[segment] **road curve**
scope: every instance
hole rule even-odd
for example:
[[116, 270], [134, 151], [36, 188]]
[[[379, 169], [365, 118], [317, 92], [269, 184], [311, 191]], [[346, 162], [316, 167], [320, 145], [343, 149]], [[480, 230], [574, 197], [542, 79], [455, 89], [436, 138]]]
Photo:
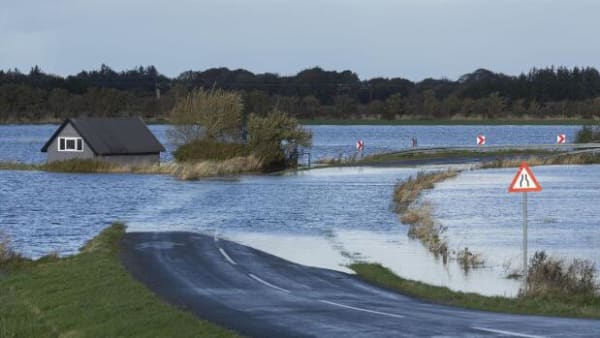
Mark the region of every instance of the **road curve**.
[[293, 337], [304, 336], [329, 337], [598, 337], [600, 333], [600, 321], [592, 320], [510, 315], [468, 310], [429, 303], [402, 295], [367, 283], [352, 275], [330, 270], [309, 267], [293, 263], [240, 244], [210, 236], [186, 232], [139, 232], [126, 234], [122, 242], [121, 259], [130, 273], [166, 301], [200, 317], [250, 336], [261, 337]]

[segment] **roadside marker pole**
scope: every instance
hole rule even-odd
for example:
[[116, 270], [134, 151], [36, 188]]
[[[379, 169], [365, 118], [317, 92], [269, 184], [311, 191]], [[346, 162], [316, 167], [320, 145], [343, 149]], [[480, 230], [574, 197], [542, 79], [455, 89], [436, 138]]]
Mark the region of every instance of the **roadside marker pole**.
[[540, 192], [542, 189], [530, 168], [526, 162], [522, 162], [521, 165], [511, 183], [508, 190], [509, 193], [519, 192], [523, 194], [522, 204], [523, 208], [523, 243], [522, 247], [523, 251], [523, 287], [522, 285], [523, 294], [527, 293], [528, 258], [527, 254], [528, 238], [528, 206], [527, 208], [528, 201], [527, 192]]
[[527, 292], [527, 286], [528, 264], [528, 258], [527, 254], [528, 244], [528, 234], [527, 213], [528, 215], [527, 208], [527, 192], [523, 192], [523, 250], [523, 293], [526, 294]]

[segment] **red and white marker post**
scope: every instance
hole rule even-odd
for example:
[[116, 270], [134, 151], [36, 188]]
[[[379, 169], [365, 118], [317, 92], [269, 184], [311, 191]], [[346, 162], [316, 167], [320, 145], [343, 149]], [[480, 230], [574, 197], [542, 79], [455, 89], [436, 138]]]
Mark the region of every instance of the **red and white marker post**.
[[356, 150], [357, 154], [354, 156], [359, 155], [360, 157], [361, 160], [362, 158], [362, 152], [364, 148], [364, 141], [360, 139], [356, 142]]
[[541, 186], [538, 182], [531, 169], [526, 162], [523, 162], [519, 168], [508, 189], [508, 193], [515, 193], [519, 192], [523, 193], [523, 293], [527, 294], [527, 274], [528, 270], [527, 265], [528, 264], [527, 259], [527, 192], [538, 192], [542, 190]]
[[559, 144], [565, 144], [566, 142], [566, 134], [558, 134], [556, 138], [556, 143]]
[[477, 135], [476, 142], [478, 146], [480, 146], [485, 145], [486, 141], [486, 139], [485, 135]]
[[364, 148], [364, 141], [362, 140], [358, 140], [356, 143], [356, 150], [359, 152], [363, 150]]

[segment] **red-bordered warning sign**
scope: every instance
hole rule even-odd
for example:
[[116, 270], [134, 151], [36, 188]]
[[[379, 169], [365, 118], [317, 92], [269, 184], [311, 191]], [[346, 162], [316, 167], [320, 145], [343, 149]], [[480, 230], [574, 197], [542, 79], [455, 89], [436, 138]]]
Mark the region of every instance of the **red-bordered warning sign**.
[[542, 190], [542, 188], [538, 182], [531, 169], [526, 162], [522, 162], [521, 165], [511, 183], [508, 190], [509, 193], [516, 192], [538, 192]]

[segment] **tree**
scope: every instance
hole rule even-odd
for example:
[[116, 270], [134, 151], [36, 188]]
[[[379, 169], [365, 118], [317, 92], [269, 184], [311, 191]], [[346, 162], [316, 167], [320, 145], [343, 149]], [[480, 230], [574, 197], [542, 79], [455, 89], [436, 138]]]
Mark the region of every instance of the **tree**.
[[197, 140], [204, 139], [211, 141], [224, 142], [237, 142], [241, 140], [243, 128], [242, 119], [243, 104], [241, 94], [234, 92], [228, 92], [221, 89], [213, 89], [209, 91], [200, 88], [193, 90], [185, 96], [181, 96], [176, 99], [175, 104], [170, 115], [171, 121], [174, 125], [169, 134], [171, 141], [175, 144], [186, 144]]

